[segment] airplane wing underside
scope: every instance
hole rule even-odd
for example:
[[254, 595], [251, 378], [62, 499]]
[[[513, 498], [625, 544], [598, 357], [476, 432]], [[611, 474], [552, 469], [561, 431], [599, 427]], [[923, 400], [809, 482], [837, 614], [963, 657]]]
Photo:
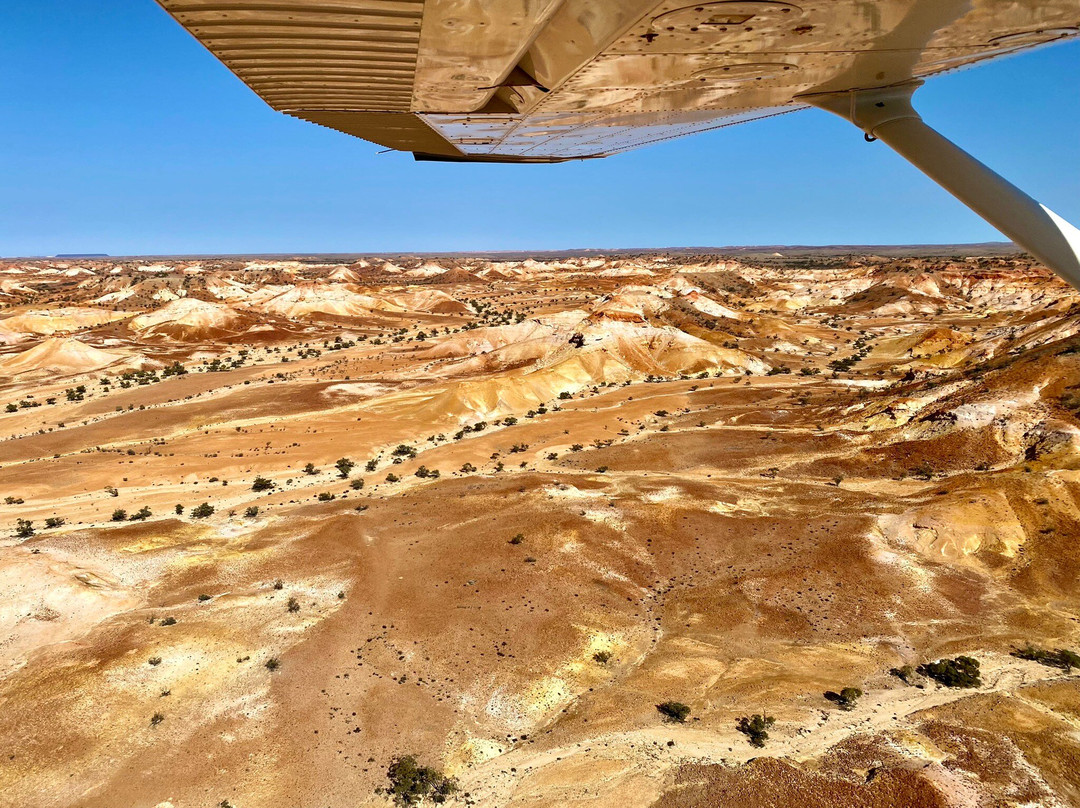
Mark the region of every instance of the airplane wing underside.
[[891, 86], [1080, 34], [1080, 8], [1075, 0], [806, 0], [796, 3], [767, 0], [726, 0], [689, 5], [683, 0], [213, 0], [157, 0], [162, 6], [275, 110], [426, 159], [541, 162], [605, 156], [651, 143], [804, 107], [802, 96]]

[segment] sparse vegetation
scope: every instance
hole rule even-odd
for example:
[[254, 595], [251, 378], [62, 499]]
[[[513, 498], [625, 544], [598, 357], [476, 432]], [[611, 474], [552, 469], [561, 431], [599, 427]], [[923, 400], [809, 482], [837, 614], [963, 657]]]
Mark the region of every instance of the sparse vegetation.
[[601, 650], [593, 654], [593, 660], [599, 664], [606, 665], [612, 658], [611, 652], [605, 650]]
[[944, 659], [921, 665], [916, 669], [917, 672], [947, 687], [962, 688], [969, 688], [981, 685], [980, 666], [976, 659], [966, 656], [959, 656], [952, 659]]
[[1080, 655], [1072, 651], [1065, 649], [1045, 650], [1030, 644], [1022, 648], [1012, 652], [1012, 656], [1022, 659], [1037, 662], [1042, 665], [1061, 669], [1068, 673], [1074, 668], [1080, 668]]
[[852, 710], [856, 705], [858, 699], [862, 697], [863, 693], [861, 689], [854, 687], [846, 687], [838, 692], [828, 691], [824, 692], [824, 698], [838, 705], [841, 710], [848, 711]]
[[270, 490], [275, 487], [275, 483], [267, 477], [257, 476], [253, 482], [252, 487], [252, 491], [259, 492]]
[[906, 684], [910, 685], [914, 683], [914, 678], [916, 674], [915, 668], [910, 665], [904, 665], [898, 668], [893, 668], [888, 672], [893, 676], [899, 679]]
[[216, 509], [208, 503], [205, 502], [192, 509], [191, 514], [192, 518], [200, 519], [207, 518], [213, 514]]
[[150, 507], [144, 506], [137, 511], [129, 516], [129, 521], [143, 521], [149, 518], [152, 515]]
[[736, 725], [737, 730], [747, 736], [750, 744], [756, 748], [762, 748], [769, 737], [768, 729], [776, 722], [772, 716], [761, 714], [755, 714], [749, 717], [743, 717], [739, 719]]
[[414, 755], [403, 755], [394, 759], [386, 772], [390, 783], [386, 793], [400, 806], [414, 806], [428, 799], [435, 804], [444, 803], [447, 798], [458, 792], [458, 785], [456, 780], [431, 767], [421, 766]]
[[691, 708], [683, 703], [676, 701], [666, 701], [656, 705], [656, 708], [666, 720], [679, 723], [683, 723], [691, 713]]

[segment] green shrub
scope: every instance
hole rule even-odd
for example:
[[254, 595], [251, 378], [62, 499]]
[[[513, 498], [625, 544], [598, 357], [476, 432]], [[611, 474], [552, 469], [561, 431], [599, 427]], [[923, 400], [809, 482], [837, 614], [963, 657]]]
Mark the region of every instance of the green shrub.
[[667, 701], [656, 705], [656, 709], [668, 720], [674, 722], [683, 723], [689, 715], [691, 711], [690, 707], [682, 703], [675, 701]]
[[1024, 648], [1013, 651], [1011, 655], [1018, 658], [1037, 662], [1045, 666], [1059, 668], [1068, 673], [1074, 668], [1080, 668], [1080, 655], [1066, 649], [1056, 649], [1052, 651], [1041, 649], [1030, 644]]
[[253, 482], [252, 487], [252, 491], [259, 492], [269, 490], [275, 488], [275, 483], [267, 477], [257, 476]]
[[314, 464], [309, 462], [304, 466], [303, 470], [304, 474], [309, 475], [317, 475], [318, 471]]
[[353, 490], [362, 490], [364, 487], [364, 480], [361, 478], [354, 478], [350, 483], [350, 488]]
[[339, 476], [343, 479], [348, 478], [352, 470], [356, 464], [351, 460], [344, 457], [336, 461], [335, 465], [339, 472]]
[[15, 532], [17, 537], [22, 538], [27, 538], [32, 537], [35, 533], [35, 529], [33, 528], [32, 521], [24, 519], [17, 519]]
[[837, 704], [842, 710], [849, 711], [853, 709], [856, 705], [857, 700], [863, 695], [861, 689], [853, 687], [847, 687], [842, 689], [839, 693], [832, 691], [825, 691], [824, 698]]
[[214, 507], [205, 502], [191, 510], [191, 517], [199, 519], [210, 517], [214, 512]]
[[607, 651], [599, 651], [593, 654], [593, 660], [602, 665], [606, 665], [612, 658], [612, 654]]
[[287, 608], [288, 612], [293, 613], [300, 611], [300, 604], [298, 600], [294, 597], [290, 597], [287, 603]]
[[248, 506], [245, 511], [244, 514], [246, 518], [254, 518], [258, 516], [259, 512], [258, 506]]
[[47, 528], [57, 528], [65, 524], [65, 519], [61, 517], [49, 517], [45, 519], [45, 524]]
[[767, 729], [776, 722], [772, 716], [756, 714], [750, 717], [743, 717], [738, 720], [736, 727], [738, 731], [748, 736], [749, 743], [756, 748], [762, 748], [769, 736]]
[[147, 519], [152, 515], [149, 507], [144, 506], [129, 517], [129, 521], [143, 521]]
[[419, 765], [417, 758], [412, 755], [404, 755], [394, 759], [388, 768], [387, 775], [390, 782], [388, 793], [398, 805], [405, 806], [417, 805], [430, 797], [432, 803], [440, 804], [458, 791], [457, 781], [436, 769]]
[[913, 666], [909, 665], [905, 665], [901, 667], [890, 669], [889, 673], [898, 678], [906, 684], [912, 684], [915, 674], [915, 670]]
[[948, 687], [965, 688], [976, 687], [981, 685], [979, 662], [973, 658], [965, 656], [959, 656], [953, 659], [943, 659], [936, 662], [928, 663], [919, 666], [915, 671]]

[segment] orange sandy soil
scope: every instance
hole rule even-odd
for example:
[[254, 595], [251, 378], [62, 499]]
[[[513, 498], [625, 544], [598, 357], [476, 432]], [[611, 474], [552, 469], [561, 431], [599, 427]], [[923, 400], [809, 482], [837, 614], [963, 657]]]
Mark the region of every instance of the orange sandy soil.
[[[458, 778], [457, 804], [489, 806], [807, 806], [1080, 806], [1080, 691], [1074, 674], [1009, 655], [1017, 647], [1078, 648], [1080, 596], [1080, 297], [1025, 259], [827, 258], [748, 264], [713, 257], [649, 256], [540, 262], [420, 261], [0, 262], [0, 500], [0, 679], [0, 807], [345, 808], [388, 805], [386, 766], [407, 753]], [[907, 684], [888, 671], [962, 653], [980, 660], [982, 686], [953, 690], [917, 675]], [[777, 720], [760, 750], [734, 728], [739, 717], [765, 712]], [[822, 694], [852, 685], [865, 691], [853, 710], [841, 711]], [[665, 722], [654, 705], [673, 699], [692, 708], [686, 723]], [[333, 466], [340, 457], [357, 463], [345, 479]]]

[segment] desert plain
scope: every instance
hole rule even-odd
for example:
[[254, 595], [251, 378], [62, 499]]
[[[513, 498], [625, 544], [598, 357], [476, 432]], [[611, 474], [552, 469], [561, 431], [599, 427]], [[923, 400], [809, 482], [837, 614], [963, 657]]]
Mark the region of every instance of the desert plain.
[[[532, 257], [0, 260], [0, 805], [12, 808], [348, 808], [443, 800], [393, 792], [387, 769], [405, 755], [454, 784], [446, 803], [504, 808], [644, 808], [1080, 806], [1080, 688], [1068, 652], [1080, 651], [1080, 295], [1020, 254], [693, 254], [689, 252]], [[979, 681], [956, 688], [926, 673], [925, 664], [960, 657], [978, 661]], [[754, 739], [740, 720], [767, 717], [767, 737]]]

